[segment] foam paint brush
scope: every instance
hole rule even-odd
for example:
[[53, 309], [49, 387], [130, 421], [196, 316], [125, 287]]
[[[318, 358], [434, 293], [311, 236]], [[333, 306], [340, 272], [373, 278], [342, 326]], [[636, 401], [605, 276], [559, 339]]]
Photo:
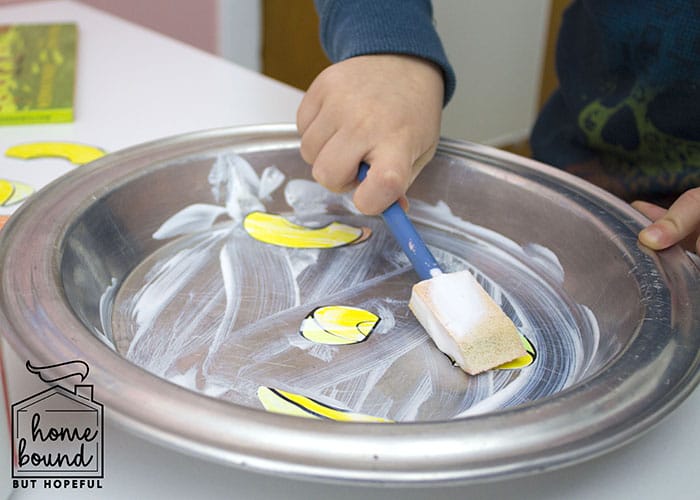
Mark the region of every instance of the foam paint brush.
[[[445, 274], [397, 200], [382, 213], [386, 225], [407, 256], [421, 280], [413, 286], [409, 305], [410, 309], [441, 351], [448, 355], [460, 367], [466, 372], [473, 375], [506, 363], [526, 354], [519, 332], [511, 320], [492, 299], [468, 270]], [[364, 181], [370, 168], [364, 161], [359, 167], [358, 180]]]

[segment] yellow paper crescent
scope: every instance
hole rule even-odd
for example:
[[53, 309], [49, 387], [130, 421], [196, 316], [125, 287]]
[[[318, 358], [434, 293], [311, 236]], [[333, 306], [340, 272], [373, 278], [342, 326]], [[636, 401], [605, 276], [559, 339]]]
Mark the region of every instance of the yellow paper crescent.
[[344, 422], [368, 422], [391, 423], [391, 420], [358, 413], [354, 413], [347, 410], [335, 408], [307, 397], [273, 388], [262, 386], [258, 388], [258, 398], [268, 412], [308, 418], [339, 421]]
[[276, 214], [261, 212], [251, 212], [244, 218], [243, 227], [250, 236], [265, 243], [292, 248], [334, 248], [363, 241], [371, 235], [371, 229], [364, 227], [356, 227], [336, 222], [333, 222], [322, 228], [310, 228], [295, 224]]
[[5, 154], [9, 157], [24, 159], [32, 159], [50, 157], [58, 157], [63, 158], [77, 165], [82, 165], [95, 160], [105, 155], [105, 151], [99, 148], [85, 144], [66, 142], [35, 142], [12, 146], [6, 150]]
[[[20, 202], [27, 198], [27, 197], [35, 192], [34, 188], [25, 183], [0, 179], [0, 205], [9, 206]], [[12, 194], [8, 197], [3, 196], [6, 182], [11, 184], [12, 188]]]
[[7, 201], [11, 199], [14, 193], [15, 189], [13, 183], [4, 179], [0, 179], [0, 205], [4, 205]]
[[521, 334], [521, 340], [526, 351], [526, 355], [516, 358], [516, 359], [506, 363], [499, 366], [496, 369], [508, 370], [513, 369], [520, 369], [533, 364], [536, 358], [536, 351], [533, 344], [529, 340], [528, 338]]
[[340, 345], [356, 344], [367, 339], [381, 319], [371, 312], [363, 309], [346, 306], [324, 306], [315, 309], [303, 320], [299, 333], [308, 340], [319, 344]]

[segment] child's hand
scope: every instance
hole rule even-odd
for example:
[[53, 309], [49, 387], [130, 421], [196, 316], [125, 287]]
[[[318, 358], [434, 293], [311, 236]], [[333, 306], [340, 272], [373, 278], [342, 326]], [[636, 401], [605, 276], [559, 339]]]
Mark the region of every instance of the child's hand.
[[438, 142], [443, 101], [444, 85], [441, 70], [429, 62], [415, 57], [396, 55], [369, 55], [354, 57], [335, 64], [324, 70], [311, 84], [297, 112], [297, 125], [301, 138], [301, 154], [305, 161], [312, 165], [312, 175], [321, 185], [334, 192], [347, 191], [355, 187], [359, 163], [364, 160], [372, 166], [365, 181], [357, 188], [353, 200], [359, 211], [369, 215], [378, 214], [403, 195], [425, 165], [433, 157]]
[[655, 250], [662, 250], [680, 242], [686, 250], [694, 251], [700, 255], [700, 188], [694, 188], [683, 193], [667, 210], [650, 203], [639, 201], [632, 202], [632, 206], [653, 221], [651, 225], [640, 232], [639, 239], [645, 245]]

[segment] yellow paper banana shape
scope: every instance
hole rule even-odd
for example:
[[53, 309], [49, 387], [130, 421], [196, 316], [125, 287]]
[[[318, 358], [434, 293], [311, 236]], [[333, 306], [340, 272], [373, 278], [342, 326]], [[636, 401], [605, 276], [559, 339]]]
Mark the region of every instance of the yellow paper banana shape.
[[358, 308], [346, 306], [324, 306], [314, 309], [303, 321], [300, 328], [300, 334], [309, 341], [321, 344], [340, 345], [356, 344], [367, 339], [381, 319], [372, 312]]
[[521, 340], [526, 351], [526, 354], [511, 361], [497, 367], [496, 369], [506, 370], [509, 369], [520, 369], [533, 364], [536, 358], [536, 351], [533, 344], [529, 340], [528, 338], [521, 334]]
[[391, 420], [373, 416], [351, 412], [347, 410], [335, 408], [304, 396], [273, 388], [261, 386], [258, 390], [258, 398], [266, 410], [270, 412], [308, 418], [339, 421], [342, 422], [366, 422], [391, 423]]
[[8, 206], [13, 205], [22, 201], [30, 195], [34, 193], [34, 188], [24, 183], [16, 181], [12, 181], [4, 179], [0, 179], [0, 206]]
[[364, 227], [356, 227], [336, 222], [333, 222], [322, 228], [310, 228], [295, 224], [276, 214], [261, 212], [252, 212], [244, 218], [243, 227], [251, 237], [263, 242], [275, 245], [292, 248], [334, 248], [363, 241], [371, 235], [371, 229]]
[[84, 144], [68, 142], [35, 142], [12, 146], [6, 150], [5, 154], [9, 157], [21, 159], [32, 159], [50, 157], [58, 157], [63, 158], [77, 165], [82, 165], [98, 159], [106, 154], [104, 150], [96, 147]]
[[9, 181], [0, 178], [0, 205], [4, 205], [4, 204], [11, 199], [14, 193], [15, 189], [14, 185]]

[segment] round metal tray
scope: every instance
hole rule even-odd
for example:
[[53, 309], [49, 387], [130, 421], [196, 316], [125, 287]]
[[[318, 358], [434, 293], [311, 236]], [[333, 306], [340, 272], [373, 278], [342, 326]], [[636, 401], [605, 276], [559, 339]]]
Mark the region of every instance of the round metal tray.
[[[438, 153], [409, 192], [411, 216], [447, 271], [470, 269], [536, 348], [536, 362], [525, 368], [467, 376], [436, 349], [407, 309], [411, 285], [417, 278], [379, 220], [356, 213], [348, 195], [332, 195], [313, 183], [298, 150], [298, 138], [292, 125], [270, 125], [208, 131], [165, 139], [108, 155], [53, 182], [16, 213], [3, 230], [0, 245], [2, 268], [0, 316], [6, 337], [19, 354], [41, 365], [80, 359], [88, 363], [96, 398], [105, 404], [108, 416], [150, 439], [221, 462], [267, 472], [318, 479], [399, 484], [461, 482], [500, 478], [556, 468], [595, 456], [635, 438], [678, 405], [697, 384], [700, 340], [700, 272], [680, 247], [656, 253], [639, 246], [635, 235], [646, 221], [628, 205], [589, 184], [550, 167], [480, 145], [443, 139]], [[274, 213], [306, 227], [318, 228], [334, 221], [371, 228], [372, 237], [360, 244], [328, 249], [283, 248], [256, 241], [242, 229], [241, 218], [253, 209]], [[364, 308], [382, 318], [366, 341], [346, 346], [314, 344], [299, 335], [300, 323], [317, 307], [338, 305]], [[393, 423], [348, 423], [265, 412], [257, 391], [261, 386], [299, 394], [329, 408], [376, 417]]]

